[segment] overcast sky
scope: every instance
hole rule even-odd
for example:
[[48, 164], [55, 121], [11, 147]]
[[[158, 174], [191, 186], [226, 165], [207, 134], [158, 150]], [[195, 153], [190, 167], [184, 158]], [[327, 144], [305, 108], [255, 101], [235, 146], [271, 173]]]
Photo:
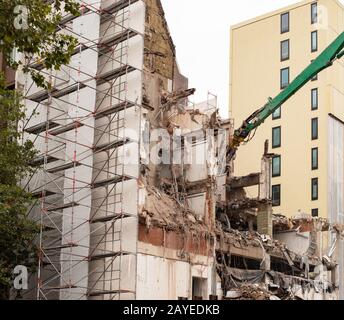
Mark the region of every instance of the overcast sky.
[[183, 74], [189, 78], [190, 83], [190, 87], [195, 87], [198, 91], [194, 98], [195, 102], [206, 100], [208, 90], [213, 93], [217, 94], [222, 116], [227, 116], [228, 104], [229, 69], [229, 53], [230, 35], [229, 26], [254, 17], [298, 2], [297, 0], [239, 0], [235, 1], [231, 0], [162, 0], [162, 1], [169, 27], [177, 49], [177, 57], [179, 65]]

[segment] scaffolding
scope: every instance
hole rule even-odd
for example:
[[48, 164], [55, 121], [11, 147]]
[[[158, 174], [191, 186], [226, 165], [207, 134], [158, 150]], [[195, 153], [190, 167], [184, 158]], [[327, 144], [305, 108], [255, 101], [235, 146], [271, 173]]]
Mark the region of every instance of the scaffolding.
[[52, 85], [49, 91], [37, 88], [29, 77], [25, 78], [25, 102], [29, 118], [23, 125], [24, 137], [33, 141], [40, 154], [34, 161], [37, 171], [25, 182], [25, 186], [36, 198], [36, 202], [30, 210], [30, 216], [41, 224], [38, 242], [39, 260], [37, 275], [32, 277], [28, 298], [47, 299], [96, 299], [111, 300], [136, 298], [136, 283], [138, 220], [140, 127], [142, 112], [142, 83], [145, 6], [142, 0], [95, 1], [81, 1], [81, 15], [76, 18], [66, 14], [60, 26], [62, 32], [73, 35], [80, 41], [70, 63], [59, 71], [46, 71], [40, 62], [33, 61], [30, 67], [40, 71]]
[[187, 102], [186, 110], [192, 111], [196, 111], [197, 110], [201, 113], [203, 113], [209, 116], [210, 116], [215, 112], [218, 110], [218, 96], [208, 91], [207, 96], [207, 100], [204, 100], [206, 101], [200, 103], [196, 103], [188, 99]]

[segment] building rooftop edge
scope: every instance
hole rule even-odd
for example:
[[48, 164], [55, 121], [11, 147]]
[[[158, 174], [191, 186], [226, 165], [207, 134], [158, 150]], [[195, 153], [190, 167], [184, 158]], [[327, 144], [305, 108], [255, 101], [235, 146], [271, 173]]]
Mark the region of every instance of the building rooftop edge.
[[[233, 30], [252, 24], [271, 17], [273, 16], [282, 14], [284, 12], [288, 11], [293, 10], [300, 7], [311, 4], [312, 3], [317, 2], [319, 1], [313, 0], [302, 0], [288, 6], [283, 7], [279, 9], [272, 11], [269, 12], [255, 17], [238, 23], [233, 25], [231, 25], [230, 29]], [[344, 6], [337, 0], [326, 0], [328, 1], [332, 1], [334, 2], [344, 10]]]

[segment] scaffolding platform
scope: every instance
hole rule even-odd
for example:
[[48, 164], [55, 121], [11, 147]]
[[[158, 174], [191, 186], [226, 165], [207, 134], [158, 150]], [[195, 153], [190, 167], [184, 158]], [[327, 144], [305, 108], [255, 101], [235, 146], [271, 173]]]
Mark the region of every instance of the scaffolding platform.
[[32, 197], [35, 198], [39, 198], [39, 199], [52, 196], [55, 195], [60, 195], [56, 192], [50, 191], [48, 190], [44, 190], [46, 191], [37, 191], [32, 193]]
[[116, 149], [120, 147], [125, 145], [126, 144], [130, 143], [131, 141], [128, 137], [127, 139], [116, 141], [100, 145], [99, 146], [95, 146], [93, 150], [94, 150], [95, 153], [104, 152], [114, 149]]
[[75, 202], [69, 202], [71, 203], [67, 203], [59, 206], [55, 206], [50, 208], [49, 206], [46, 210], [48, 212], [58, 211], [70, 208], [79, 206], [79, 204]]
[[135, 292], [130, 290], [126, 290], [122, 289], [124, 290], [120, 290], [104, 291], [96, 291], [88, 293], [88, 296], [91, 297], [95, 297], [107, 295], [115, 295], [131, 293], [134, 294]]
[[138, 35], [135, 31], [128, 28], [121, 32], [107, 39], [99, 44], [99, 54], [102, 55], [106, 54], [107, 53], [112, 50], [113, 50], [112, 47], [117, 44], [123, 41], [124, 40], [130, 39]]
[[44, 251], [53, 251], [58, 250], [71, 248], [78, 247], [78, 245], [74, 243], [70, 243], [68, 244], [63, 245], [54, 247], [47, 247], [41, 249]]
[[91, 219], [90, 223], [94, 224], [99, 223], [105, 223], [111, 221], [115, 221], [123, 218], [127, 218], [132, 217], [132, 215], [126, 214], [113, 214], [115, 215], [111, 215], [97, 218], [93, 219]]
[[99, 119], [103, 117], [109, 116], [115, 113], [117, 113], [124, 110], [132, 107], [136, 105], [135, 104], [131, 102], [125, 101], [127, 102], [122, 102], [111, 107], [100, 111], [97, 111], [95, 114], [95, 119]]
[[58, 127], [60, 124], [53, 121], [54, 120], [49, 120], [47, 121], [46, 121], [26, 129], [25, 130], [26, 133], [38, 135], [39, 134], [46, 131], [48, 127], [48, 130], [51, 129]]
[[59, 158], [49, 155], [42, 155], [37, 157], [36, 157], [31, 164], [32, 166], [37, 167], [44, 165], [45, 163], [49, 164], [60, 160]]
[[100, 260], [108, 258], [115, 258], [119, 256], [129, 255], [132, 253], [126, 252], [111, 252], [107, 253], [94, 255], [90, 257], [89, 256], [89, 261], [93, 261]]
[[96, 182], [92, 185], [92, 189], [95, 189], [109, 185], [116, 184], [121, 183], [119, 182], [126, 181], [131, 179], [133, 179], [128, 176], [120, 176], [120, 175], [107, 179], [97, 182]]
[[77, 162], [72, 162], [74, 161], [67, 163], [66, 163], [62, 165], [49, 169], [46, 170], [48, 173], [55, 174], [59, 172], [63, 171], [77, 167], [81, 165], [81, 163], [76, 161]]
[[75, 122], [65, 125], [53, 130], [49, 131], [49, 134], [55, 136], [71, 131], [81, 127], [85, 124], [78, 121], [75, 121]]
[[136, 70], [135, 68], [129, 65], [124, 65], [115, 69], [96, 76], [97, 80], [97, 85], [99, 86], [107, 82], [109, 82], [125, 75]]
[[108, 20], [108, 17], [111, 17], [110, 18], [115, 14], [131, 5], [132, 5], [139, 1], [140, 0], [121, 0], [123, 1], [118, 1], [111, 5], [106, 7], [107, 8], [102, 8], [101, 13], [101, 24]]
[[45, 90], [41, 91], [38, 92], [29, 96], [26, 96], [26, 99], [39, 103], [49, 99], [50, 97], [55, 98], [60, 98], [67, 95], [87, 87], [87, 85], [83, 83], [80, 82], [66, 87], [67, 88], [60, 89], [54, 88], [49, 92]]

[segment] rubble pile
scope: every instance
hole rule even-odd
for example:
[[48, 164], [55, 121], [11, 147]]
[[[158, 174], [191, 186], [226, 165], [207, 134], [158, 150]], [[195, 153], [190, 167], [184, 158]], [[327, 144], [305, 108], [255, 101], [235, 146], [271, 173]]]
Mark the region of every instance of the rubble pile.
[[280, 300], [279, 298], [268, 291], [261, 285], [257, 284], [245, 284], [245, 285], [227, 292], [227, 294], [226, 299], [231, 300]]
[[141, 210], [140, 217], [141, 219], [145, 220], [146, 227], [149, 229], [151, 225], [165, 228], [166, 230], [181, 231], [196, 231], [201, 234], [210, 233], [209, 229], [200, 218], [199, 219], [191, 209], [179, 202], [171, 196], [154, 187], [147, 187], [147, 194], [144, 208]]
[[273, 228], [275, 232], [281, 232], [286, 231], [294, 229], [292, 228], [294, 227], [292, 222], [291, 219], [287, 218], [286, 216], [274, 214], [273, 217]]
[[344, 225], [336, 224], [335, 224], [332, 226], [334, 231], [337, 232], [337, 233], [343, 241], [344, 237]]
[[[258, 247], [264, 248], [265, 252], [269, 254], [283, 258], [290, 262], [296, 261], [298, 263], [302, 261], [302, 256], [291, 251], [286, 245], [286, 244], [277, 240], [272, 240], [268, 235], [262, 235], [257, 232], [253, 232], [245, 231], [244, 232], [232, 229], [228, 231], [224, 231], [219, 225], [216, 230], [216, 234], [220, 242], [224, 242], [228, 244], [232, 245], [237, 248]], [[308, 256], [314, 264], [320, 263], [321, 259], [317, 257]]]

